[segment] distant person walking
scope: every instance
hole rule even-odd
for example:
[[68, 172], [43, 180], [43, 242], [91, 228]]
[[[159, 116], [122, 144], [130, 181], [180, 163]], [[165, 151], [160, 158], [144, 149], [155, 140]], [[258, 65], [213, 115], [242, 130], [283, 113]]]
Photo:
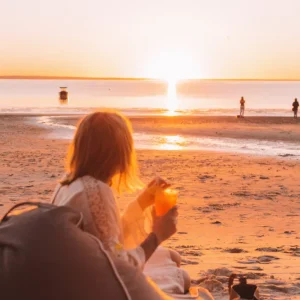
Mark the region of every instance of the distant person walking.
[[297, 99], [296, 97], [295, 99], [292, 105], [293, 105], [293, 109], [292, 109], [294, 113], [294, 117], [296, 120], [298, 111], [299, 103]]
[[240, 104], [240, 117], [244, 117], [245, 106], [245, 102], [244, 97], [241, 97]]

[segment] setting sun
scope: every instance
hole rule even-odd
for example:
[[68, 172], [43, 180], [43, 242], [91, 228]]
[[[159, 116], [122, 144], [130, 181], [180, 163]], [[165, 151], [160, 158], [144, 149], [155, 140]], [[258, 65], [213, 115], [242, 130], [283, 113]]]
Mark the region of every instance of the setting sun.
[[149, 63], [146, 67], [146, 71], [147, 77], [161, 79], [166, 81], [168, 85], [167, 96], [166, 108], [168, 109], [167, 115], [174, 115], [179, 105], [179, 101], [177, 95], [177, 91], [176, 86], [178, 81], [183, 79], [198, 78], [202, 78], [201, 74], [195, 71], [195, 68], [190, 54], [188, 50], [184, 49], [173, 49], [168, 51], [162, 51], [158, 54], [149, 59]]
[[173, 83], [180, 79], [201, 78], [199, 73], [196, 74], [194, 66], [188, 51], [178, 50], [171, 50], [169, 51], [161, 52], [157, 55], [150, 59], [148, 64], [146, 67], [146, 71], [147, 77], [161, 79], [166, 80], [170, 83]]

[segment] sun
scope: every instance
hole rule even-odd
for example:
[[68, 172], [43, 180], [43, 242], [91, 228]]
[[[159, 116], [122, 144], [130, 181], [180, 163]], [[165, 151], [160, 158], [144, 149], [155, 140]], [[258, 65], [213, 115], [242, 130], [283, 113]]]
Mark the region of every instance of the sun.
[[165, 80], [169, 82], [173, 82], [182, 79], [189, 79], [194, 78], [194, 72], [195, 68], [190, 54], [182, 49], [174, 49], [167, 51], [161, 51], [155, 55], [149, 58], [148, 64], [146, 66], [146, 73], [147, 77], [151, 78], [155, 78]]
[[[160, 79], [166, 81], [168, 86], [167, 90], [167, 94], [166, 107], [168, 110], [168, 115], [173, 115], [178, 108], [179, 104], [177, 93], [177, 84], [179, 80], [195, 78], [195, 67], [193, 63], [192, 58], [188, 51], [184, 51], [184, 49], [171, 49], [173, 50], [159, 52], [158, 54], [149, 59], [149, 61], [146, 67], [146, 73], [147, 77], [152, 78]], [[197, 77], [199, 79], [199, 73]]]

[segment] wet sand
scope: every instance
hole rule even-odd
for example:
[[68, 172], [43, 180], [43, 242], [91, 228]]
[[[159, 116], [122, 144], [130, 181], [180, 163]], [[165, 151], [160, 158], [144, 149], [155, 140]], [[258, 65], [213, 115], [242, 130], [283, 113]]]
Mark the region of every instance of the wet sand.
[[[283, 141], [300, 143], [300, 118], [296, 120], [292, 118], [284, 117], [253, 117], [239, 118], [228, 116], [187, 116], [182, 115], [178, 116], [135, 116], [129, 117], [132, 123], [135, 132], [143, 132], [155, 134], [194, 136], [225, 138], [244, 139], [252, 139], [270, 141]], [[77, 126], [76, 125], [81, 117], [81, 115], [69, 116], [60, 116], [54, 117], [54, 121], [61, 124]]]
[[[265, 299], [297, 299], [300, 294], [300, 166], [299, 160], [288, 160], [283, 158], [257, 157], [242, 155], [200, 151], [195, 152], [183, 151], [144, 151], [137, 152], [142, 179], [147, 183], [156, 173], [170, 181], [179, 192], [180, 217], [178, 231], [166, 244], [180, 252], [183, 257], [183, 267], [189, 271], [196, 284], [210, 286], [208, 281], [200, 283], [207, 276], [214, 276], [221, 284], [213, 283], [215, 299], [227, 299], [226, 282], [231, 272], [248, 274], [250, 282], [258, 284]], [[0, 182], [0, 216], [14, 203], [30, 200], [49, 201], [55, 185], [64, 172], [64, 159], [68, 143], [67, 141], [47, 138], [48, 130], [43, 127], [34, 126], [27, 117], [0, 116], [0, 159], [1, 163]], [[253, 127], [257, 128], [255, 135], [270, 136], [271, 131], [273, 139], [281, 140], [285, 138], [299, 139], [299, 125], [288, 121], [265, 123], [235, 120], [231, 122], [214, 117], [215, 121], [204, 122], [206, 132], [214, 132], [216, 127], [221, 134], [231, 131], [237, 139], [240, 131], [247, 132], [251, 137], [254, 133]], [[187, 130], [188, 124], [177, 125], [169, 118], [167, 122], [156, 119], [159, 125], [157, 132], [162, 128]], [[122, 210], [135, 195], [125, 195], [118, 199]], [[133, 120], [134, 128], [151, 127], [145, 120]], [[199, 122], [189, 126], [198, 130]], [[288, 131], [292, 131], [289, 137], [285, 137]]]

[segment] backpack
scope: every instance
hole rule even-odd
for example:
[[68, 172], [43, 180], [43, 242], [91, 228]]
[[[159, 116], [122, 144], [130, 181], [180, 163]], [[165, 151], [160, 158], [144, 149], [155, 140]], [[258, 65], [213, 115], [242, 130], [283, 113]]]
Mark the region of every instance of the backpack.
[[[15, 205], [0, 221], [0, 287], [1, 299], [18, 300], [22, 299], [27, 300], [102, 300], [117, 299], [124, 300], [133, 299], [158, 300], [167, 299], [153, 288], [139, 269], [133, 267], [124, 261], [113, 258], [104, 250], [100, 241], [95, 237], [84, 231], [82, 214], [68, 207], [59, 207], [50, 204], [31, 202], [26, 202]], [[33, 209], [14, 215], [10, 215], [15, 209], [26, 205]]]

